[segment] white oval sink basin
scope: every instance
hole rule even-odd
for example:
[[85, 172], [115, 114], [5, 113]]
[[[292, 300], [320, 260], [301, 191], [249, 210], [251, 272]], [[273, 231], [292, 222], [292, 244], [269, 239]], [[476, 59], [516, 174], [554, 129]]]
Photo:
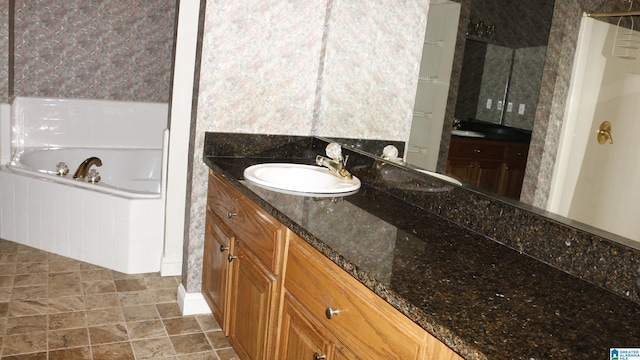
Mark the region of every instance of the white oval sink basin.
[[460, 130], [452, 130], [451, 134], [456, 136], [467, 137], [475, 137], [482, 138], [486, 136], [484, 133], [474, 131]]
[[270, 188], [294, 192], [324, 194], [335, 194], [352, 192], [360, 188], [361, 184], [360, 180], [354, 176], [352, 179], [341, 179], [331, 174], [327, 168], [311, 165], [284, 163], [266, 163], [250, 166], [244, 170], [244, 178], [249, 181], [258, 185]]
[[462, 183], [458, 180], [449, 176], [423, 169], [415, 169], [418, 170], [418, 171], [429, 175], [435, 177], [453, 184], [460, 185], [461, 187]]

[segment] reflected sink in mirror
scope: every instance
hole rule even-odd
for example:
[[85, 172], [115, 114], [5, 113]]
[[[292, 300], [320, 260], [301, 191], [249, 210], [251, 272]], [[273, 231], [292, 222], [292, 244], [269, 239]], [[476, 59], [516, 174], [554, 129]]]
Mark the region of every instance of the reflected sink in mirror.
[[[454, 189], [454, 185], [462, 185], [462, 183], [453, 178], [426, 170], [412, 167], [406, 168], [386, 164], [377, 166], [380, 175], [380, 179], [388, 186], [392, 188], [415, 191], [435, 193], [448, 192]], [[435, 181], [421, 174], [426, 174], [443, 181]]]
[[456, 185], [462, 186], [462, 183], [458, 180], [452, 177], [438, 173], [427, 170], [421, 169], [415, 169], [420, 172], [440, 179]]
[[451, 133], [456, 136], [467, 137], [473, 137], [482, 138], [486, 136], [484, 133], [473, 131], [464, 130], [460, 130], [454, 129]]
[[454, 131], [461, 131], [469, 133], [477, 132], [483, 134], [486, 139], [503, 141], [524, 142], [530, 142], [531, 138], [531, 130], [522, 129], [504, 125], [491, 123], [478, 120], [467, 120], [460, 122], [460, 129], [452, 131], [452, 135], [463, 136], [455, 133]]
[[244, 170], [244, 178], [248, 181], [262, 187], [278, 191], [282, 191], [290, 193], [311, 194], [342, 195], [347, 195], [351, 194], [359, 189], [361, 185], [360, 180], [355, 176], [351, 179], [342, 179], [330, 173], [328, 169], [320, 166], [288, 163], [266, 163], [250, 166]]

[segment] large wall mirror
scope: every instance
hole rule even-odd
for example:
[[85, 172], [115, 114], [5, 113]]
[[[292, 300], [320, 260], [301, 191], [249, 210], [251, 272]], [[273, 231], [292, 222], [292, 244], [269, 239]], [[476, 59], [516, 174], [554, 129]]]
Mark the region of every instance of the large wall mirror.
[[[496, 194], [519, 199], [525, 172], [529, 144], [534, 123], [554, 7], [554, 0], [539, 1], [535, 4], [502, 0], [438, 0], [430, 4], [412, 122], [406, 157], [407, 163], [429, 170], [447, 174], [467, 183]], [[476, 153], [489, 154], [480, 147], [491, 146], [493, 155], [476, 159], [465, 152], [467, 148], [477, 146]], [[482, 140], [492, 140], [492, 144], [477, 142]], [[519, 155], [518, 159], [509, 156], [514, 153]]]
[[[441, 5], [452, 4], [458, 6], [456, 32], [453, 36], [455, 45], [451, 55], [449, 90], [442, 113], [443, 119], [438, 131], [430, 130], [429, 135], [438, 142], [435, 160], [427, 164], [411, 160], [411, 138], [406, 156], [408, 164], [445, 174], [451, 143], [454, 120], [469, 120], [497, 125], [537, 136], [535, 152], [528, 157], [527, 170], [529, 192], [525, 196], [526, 203], [565, 217], [568, 223], [581, 227], [580, 223], [589, 224], [584, 230], [597, 232], [601, 229], [608, 232], [607, 237], [640, 249], [637, 235], [622, 232], [574, 215], [572, 210], [555, 203], [557, 198], [571, 196], [575, 193], [601, 194], [599, 190], [585, 190], [576, 182], [585, 174], [591, 178], [602, 166], [574, 168], [590, 157], [596, 158], [596, 164], [617, 164], [609, 160], [598, 160], [603, 153], [602, 149], [614, 149], [626, 139], [621, 120], [615, 120], [618, 137], [614, 147], [610, 144], [575, 155], [572, 150], [563, 152], [571, 156], [558, 156], [558, 149], [565, 148], [568, 139], [576, 143], [578, 130], [583, 133], [585, 141], [593, 142], [598, 125], [607, 118], [577, 115], [584, 123], [573, 125], [577, 130], [566, 131], [569, 120], [566, 113], [571, 112], [573, 96], [569, 89], [581, 86], [571, 79], [575, 53], [580, 51], [580, 22], [585, 11], [612, 11], [623, 10], [620, 3], [597, 4], [587, 1], [557, 4], [552, 0], [533, 3], [501, 0], [431, 0], [430, 12]], [[628, 197], [628, 186], [608, 186], [625, 189], [626, 193], [614, 196], [604, 195], [597, 197], [609, 199], [612, 204], [605, 206], [600, 203], [586, 206], [574, 199], [571, 208], [600, 209], [616, 219], [622, 219], [621, 211], [628, 214], [636, 214], [639, 209], [629, 209], [622, 201]], [[599, 74], [592, 81], [596, 86], [590, 94], [594, 95], [593, 104], [598, 101], [598, 93], [605, 100], [619, 84], [629, 85], [636, 82], [637, 76], [623, 80]], [[469, 29], [480, 23], [489, 27], [491, 34], [487, 36], [468, 36]], [[622, 62], [631, 65], [630, 56], [607, 60], [615, 69], [622, 69]], [[426, 35], [425, 46], [445, 47], [438, 37], [432, 38]], [[421, 72], [421, 83], [438, 84], [442, 80]], [[601, 116], [608, 117], [622, 112], [627, 107], [615, 106], [612, 111], [602, 112]], [[605, 44], [616, 32], [610, 29], [597, 36]], [[611, 54], [611, 46], [606, 44], [594, 49], [595, 54]], [[558, 172], [570, 179], [560, 186], [555, 184]], [[553, 25], [555, 40], [549, 43], [549, 31], [555, 14], [556, 20]], [[492, 82], [499, 84], [493, 90], [483, 81], [492, 75]], [[601, 18], [599, 23], [616, 23], [617, 18]], [[414, 108], [414, 123], [416, 115], [425, 116], [425, 112]], [[622, 94], [628, 98], [637, 99], [633, 91]], [[625, 153], [635, 153], [635, 148], [631, 143]], [[588, 65], [586, 73], [593, 73], [594, 66]], [[630, 74], [640, 74], [639, 69], [626, 71]], [[432, 59], [424, 56], [429, 51], [423, 51], [423, 61]], [[545, 95], [538, 96], [539, 86]], [[541, 75], [539, 67], [542, 63], [544, 70]], [[523, 85], [529, 86], [524, 90], [517, 89]], [[502, 68], [501, 73], [491, 71]], [[626, 218], [626, 223], [636, 223]], [[640, 109], [628, 110], [637, 113]], [[506, 91], [499, 94], [499, 88]], [[511, 111], [507, 111], [511, 101]], [[601, 180], [606, 184], [611, 180]]]

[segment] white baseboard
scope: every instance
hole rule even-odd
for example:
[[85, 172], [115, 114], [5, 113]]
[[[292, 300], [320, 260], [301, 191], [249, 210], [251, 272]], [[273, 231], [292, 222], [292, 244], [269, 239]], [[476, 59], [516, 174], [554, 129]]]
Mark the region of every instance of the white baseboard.
[[161, 276], [177, 276], [182, 275], [182, 256], [166, 256], [162, 258], [161, 269]]
[[178, 290], [178, 304], [182, 312], [182, 316], [201, 314], [210, 314], [211, 311], [204, 297], [201, 293], [187, 293], [185, 288], [184, 288], [183, 284], [180, 284]]

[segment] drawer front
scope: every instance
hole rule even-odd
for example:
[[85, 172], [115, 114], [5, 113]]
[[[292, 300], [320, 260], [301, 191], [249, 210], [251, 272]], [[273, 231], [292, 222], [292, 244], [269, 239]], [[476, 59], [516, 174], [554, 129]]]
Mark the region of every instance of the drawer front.
[[284, 239], [285, 227], [262, 209], [249, 200], [241, 197], [238, 209], [235, 211], [236, 215], [231, 217], [228, 222], [239, 240], [268, 268], [276, 274], [280, 273], [282, 268], [281, 263]]
[[237, 239], [246, 245], [264, 265], [276, 274], [280, 272], [280, 266], [284, 237], [284, 226], [245, 196], [225, 180], [214, 173], [210, 171], [208, 194], [208, 208], [213, 213], [236, 235]]
[[484, 141], [476, 141], [470, 140], [468, 141], [452, 141], [449, 150], [449, 157], [472, 159], [502, 159], [504, 152], [504, 145], [502, 145]]
[[[295, 296], [306, 309], [348, 349], [359, 358], [378, 359], [421, 359], [425, 348], [426, 332], [399, 313], [388, 304], [341, 269], [299, 239], [295, 238], [291, 241], [284, 287]], [[329, 311], [334, 311], [333, 316]]]
[[227, 226], [231, 227], [229, 221], [235, 211], [240, 207], [239, 200], [241, 195], [234, 187], [221, 177], [210, 170], [209, 174], [207, 200], [207, 208], [220, 219], [226, 222]]
[[505, 161], [526, 162], [528, 154], [528, 145], [510, 145], [506, 148], [504, 157]]

